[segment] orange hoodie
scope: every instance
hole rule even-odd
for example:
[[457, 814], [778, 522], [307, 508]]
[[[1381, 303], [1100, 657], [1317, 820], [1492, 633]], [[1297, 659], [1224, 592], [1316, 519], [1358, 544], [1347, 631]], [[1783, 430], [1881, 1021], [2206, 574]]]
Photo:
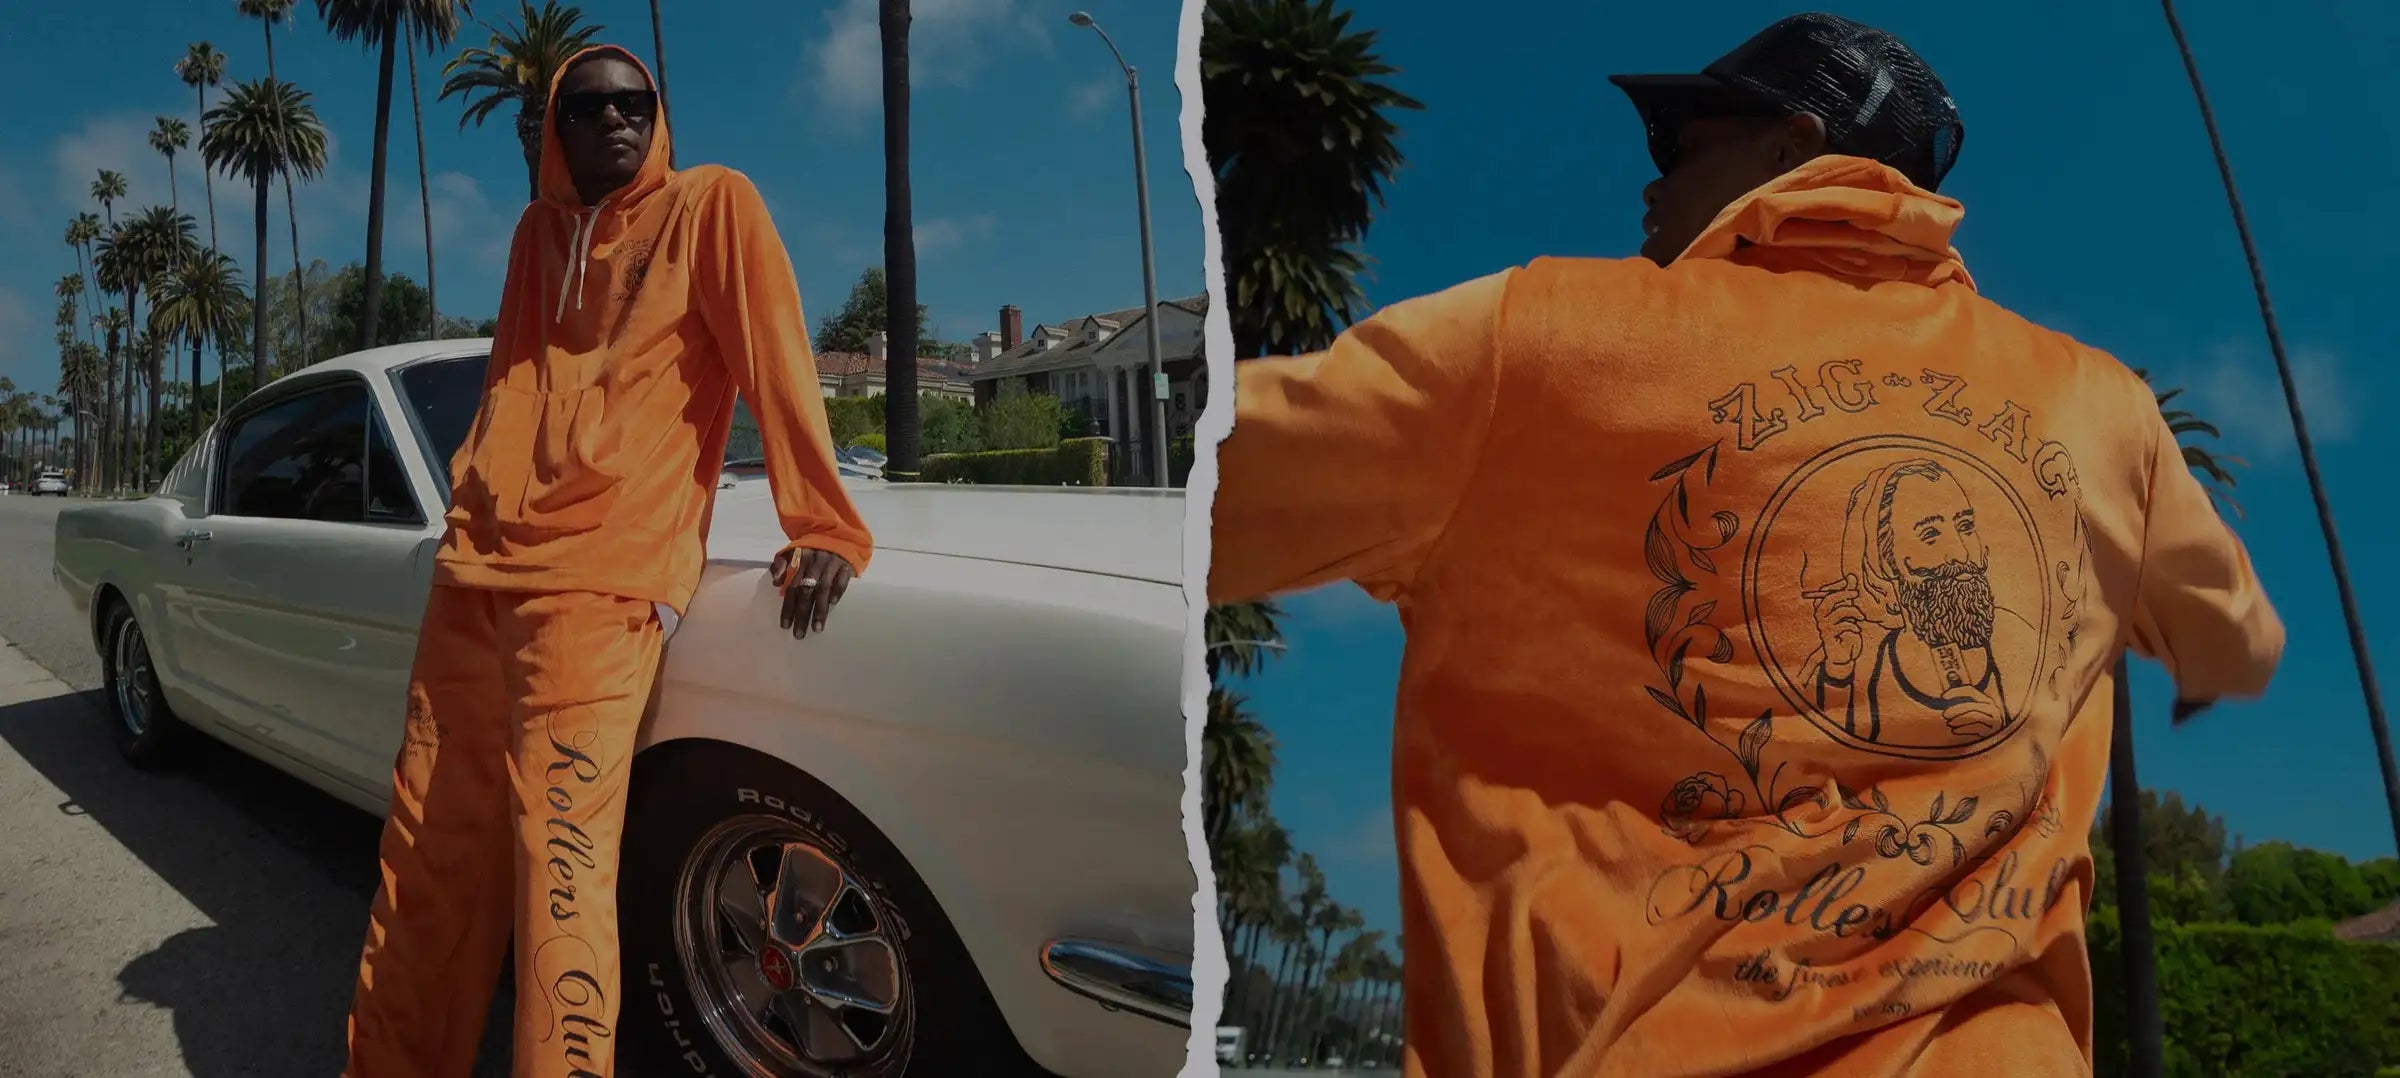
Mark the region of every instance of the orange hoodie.
[[[681, 613], [698, 581], [705, 535], [738, 392], [756, 415], [778, 515], [793, 546], [829, 550], [864, 571], [872, 541], [838, 477], [793, 271], [761, 198], [746, 176], [721, 166], [669, 169], [667, 116], [661, 104], [643, 165], [632, 183], [589, 208], [577, 194], [557, 138], [554, 78], [537, 176], [541, 199], [526, 208], [514, 235], [482, 406], [452, 465], [453, 503], [435, 574], [438, 583], [516, 591], [594, 591], [663, 603]], [[604, 52], [641, 65], [622, 48], [597, 45], [561, 66], [559, 77], [584, 57]]]
[[1402, 879], [1410, 1075], [2088, 1075], [2092, 1013], [2083, 929], [2093, 875], [2086, 838], [2106, 778], [2113, 656], [2124, 643], [2166, 662], [2188, 700], [2261, 692], [2280, 655], [2283, 634], [2241, 546], [2187, 470], [2146, 385], [2115, 360], [1981, 299], [1949, 241], [1962, 209], [1873, 162], [1826, 157], [1745, 196], [1667, 269], [1643, 261], [1547, 260], [1390, 308], [1350, 329], [1324, 354], [1240, 365], [1234, 431], [1220, 448], [1210, 590], [1222, 602], [1348, 579], [1399, 607], [1407, 638], [1395, 730], [1394, 802]]

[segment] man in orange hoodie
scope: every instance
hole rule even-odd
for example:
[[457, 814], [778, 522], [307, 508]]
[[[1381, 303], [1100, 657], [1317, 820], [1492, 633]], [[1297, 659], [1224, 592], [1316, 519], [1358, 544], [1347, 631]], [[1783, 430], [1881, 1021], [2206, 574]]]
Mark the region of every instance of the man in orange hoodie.
[[1394, 807], [1402, 874], [1409, 1075], [2077, 1075], [2091, 1070], [2092, 999], [2082, 928], [2094, 875], [2085, 836], [2106, 780], [2114, 657], [2128, 645], [2167, 664], [2184, 701], [2261, 693], [2280, 656], [2283, 633], [2240, 544], [2187, 469], [2145, 383], [2117, 361], [1982, 299], [1950, 241], [1962, 207], [1935, 192], [1961, 145], [1956, 109], [1922, 59], [1888, 34], [1826, 15], [1780, 21], [1696, 76], [1625, 77], [1663, 177], [1646, 190], [1644, 259], [1541, 261], [1382, 310], [1315, 355], [1241, 363], [1214, 507], [1211, 598], [1223, 603], [1349, 579], [1399, 609], [1407, 637], [1395, 730]]
[[776, 507], [791, 543], [772, 560], [784, 627], [800, 638], [819, 629], [871, 552], [871, 539], [838, 478], [792, 269], [757, 190], [744, 175], [716, 166], [670, 169], [667, 120], [648, 73], [627, 50], [605, 45], [582, 51], [560, 69], [546, 111], [536, 201], [516, 227], [482, 406], [452, 466], [453, 496], [409, 690], [407, 724], [349, 1030], [352, 1078], [446, 1078], [469, 1073], [506, 943], [514, 932], [517, 987], [514, 1073], [522, 1078], [612, 1075], [620, 1001], [615, 876], [629, 763], [661, 653], [660, 604], [681, 613], [699, 581], [705, 532], [738, 393], [757, 417]]

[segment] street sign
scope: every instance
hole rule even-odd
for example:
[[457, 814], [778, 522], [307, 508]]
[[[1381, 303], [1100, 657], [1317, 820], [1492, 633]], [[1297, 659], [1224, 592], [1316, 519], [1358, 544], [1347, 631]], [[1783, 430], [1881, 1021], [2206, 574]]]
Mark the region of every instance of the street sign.
[[1163, 401], [1170, 398], [1168, 376], [1163, 372], [1154, 372], [1154, 388], [1156, 399]]

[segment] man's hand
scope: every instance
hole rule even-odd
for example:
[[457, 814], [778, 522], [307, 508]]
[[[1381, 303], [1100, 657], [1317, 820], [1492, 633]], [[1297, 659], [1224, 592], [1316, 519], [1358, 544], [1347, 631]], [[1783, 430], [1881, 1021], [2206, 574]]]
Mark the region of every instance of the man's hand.
[[1943, 697], [1944, 705], [1943, 718], [1954, 734], [1964, 737], [1981, 737], [1994, 733], [2006, 724], [2007, 718], [1997, 700], [1973, 686], [1958, 686], [1949, 690]]
[[823, 631], [832, 608], [840, 602], [855, 574], [851, 564], [839, 556], [827, 551], [811, 549], [787, 549], [775, 558], [770, 576], [782, 590], [781, 627], [791, 631], [795, 639], [805, 639], [811, 631]]
[[1845, 576], [1841, 582], [1815, 592], [1805, 592], [1802, 597], [1812, 600], [1812, 615], [1824, 652], [1825, 676], [1837, 680], [1852, 677], [1864, 647], [1863, 627], [1864, 619], [1857, 605], [1860, 598], [1858, 584], [1855, 576]]

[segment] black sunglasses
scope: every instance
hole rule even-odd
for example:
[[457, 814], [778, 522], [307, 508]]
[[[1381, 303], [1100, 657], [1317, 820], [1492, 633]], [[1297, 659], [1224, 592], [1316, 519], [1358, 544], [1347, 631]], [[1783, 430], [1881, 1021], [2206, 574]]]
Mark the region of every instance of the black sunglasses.
[[559, 118], [563, 123], [582, 124], [598, 122], [609, 106], [614, 106], [620, 117], [629, 124], [650, 120], [656, 114], [656, 94], [649, 89], [611, 92], [585, 92], [560, 95], [557, 108]]

